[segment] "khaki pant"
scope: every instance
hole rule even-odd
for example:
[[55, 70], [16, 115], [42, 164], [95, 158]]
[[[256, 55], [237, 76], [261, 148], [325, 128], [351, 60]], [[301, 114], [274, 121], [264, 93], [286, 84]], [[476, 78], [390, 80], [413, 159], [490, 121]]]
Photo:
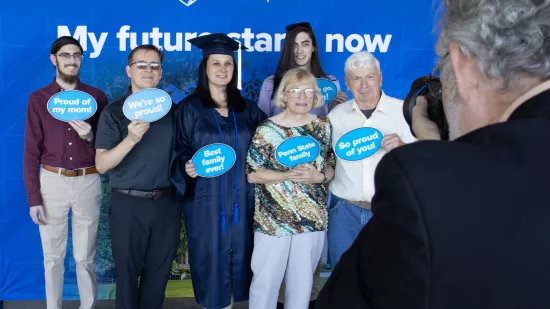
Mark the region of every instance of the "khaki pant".
[[97, 290], [94, 259], [96, 254], [98, 225], [101, 203], [101, 183], [99, 173], [74, 177], [68, 177], [41, 169], [40, 174], [41, 193], [45, 211], [46, 225], [39, 225], [44, 257], [47, 309], [61, 309], [64, 273], [64, 263], [68, 233], [68, 211], [72, 209], [72, 229], [73, 253], [76, 264], [76, 272], [78, 287], [81, 303], [80, 309], [87, 309], [94, 308]]

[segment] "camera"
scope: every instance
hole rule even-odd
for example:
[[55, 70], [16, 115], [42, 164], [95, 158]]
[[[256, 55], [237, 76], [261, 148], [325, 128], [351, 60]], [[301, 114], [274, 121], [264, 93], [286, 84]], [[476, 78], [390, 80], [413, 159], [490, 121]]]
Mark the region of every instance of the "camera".
[[416, 104], [416, 100], [418, 96], [424, 96], [428, 103], [427, 112], [428, 118], [436, 124], [439, 130], [439, 133], [442, 140], [449, 140], [449, 133], [448, 124], [444, 112], [442, 101], [442, 86], [439, 77], [430, 75], [417, 78], [412, 84], [411, 88], [404, 101], [403, 108], [403, 114], [406, 121], [411, 129], [411, 133], [416, 137], [415, 133], [412, 129], [412, 113], [413, 109]]

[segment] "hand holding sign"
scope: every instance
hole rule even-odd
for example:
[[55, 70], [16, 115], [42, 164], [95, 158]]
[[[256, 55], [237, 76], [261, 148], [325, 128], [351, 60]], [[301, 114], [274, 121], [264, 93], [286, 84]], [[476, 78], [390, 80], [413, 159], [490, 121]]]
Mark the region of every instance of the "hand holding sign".
[[314, 139], [310, 137], [304, 136], [296, 136], [298, 137], [293, 137], [286, 140], [277, 147], [276, 154], [276, 158], [278, 162], [285, 166], [290, 167], [294, 167], [302, 163], [309, 163], [313, 161], [319, 155], [320, 149], [319, 143]]
[[77, 120], [85, 120], [94, 115], [97, 110], [97, 102], [91, 95], [85, 92], [76, 90], [65, 90], [57, 93], [50, 98], [47, 103], [47, 108], [50, 114], [57, 119], [66, 122]]
[[196, 168], [194, 164], [193, 164], [190, 159], [185, 165], [185, 170], [189, 177], [190, 176], [191, 178], [195, 178], [199, 175], [196, 172]]
[[82, 139], [89, 141], [91, 141], [93, 134], [91, 131], [91, 125], [81, 120], [75, 120], [70, 122], [69, 123], [69, 124], [78, 134]]
[[142, 120], [146, 122], [154, 122], [164, 117], [169, 111], [172, 105], [172, 100], [169, 94], [160, 89], [152, 88], [148, 88], [135, 92], [126, 99], [123, 106], [123, 114], [130, 120]]
[[128, 126], [128, 136], [131, 140], [133, 142], [136, 144], [141, 141], [141, 140], [143, 136], [148, 130], [150, 128], [150, 124], [142, 120], [138, 120], [136, 121], [132, 121]]
[[342, 103], [346, 102], [348, 99], [348, 97], [346, 93], [342, 91], [339, 91], [333, 101], [332, 104], [335, 106]]
[[376, 153], [381, 147], [381, 143], [383, 136], [381, 132], [375, 128], [363, 127], [348, 132], [341, 137], [337, 142], [335, 148], [335, 154], [341, 159], [349, 161], [355, 161], [364, 159]]
[[192, 171], [192, 167], [186, 164], [186, 171], [190, 177], [192, 173], [202, 177], [216, 177], [225, 173], [231, 169], [235, 163], [236, 159], [236, 154], [233, 148], [225, 144], [219, 143], [215, 143], [203, 147], [196, 152], [191, 161], [195, 168], [194, 172]]
[[389, 152], [389, 151], [405, 144], [400, 138], [397, 134], [393, 133], [395, 134], [390, 134], [385, 136], [382, 140], [382, 148]]

